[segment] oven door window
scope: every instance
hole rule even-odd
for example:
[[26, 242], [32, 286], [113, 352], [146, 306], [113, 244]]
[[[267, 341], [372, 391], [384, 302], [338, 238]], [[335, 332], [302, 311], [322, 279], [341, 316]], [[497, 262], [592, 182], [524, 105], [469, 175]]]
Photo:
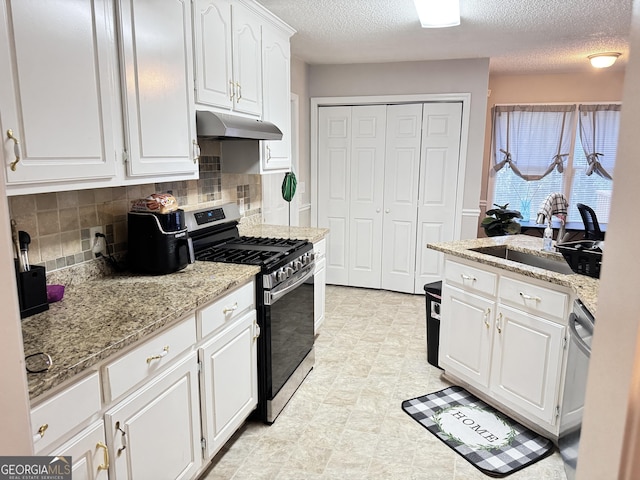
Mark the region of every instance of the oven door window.
[[268, 338], [264, 339], [269, 343], [271, 364], [267, 366], [267, 376], [270, 381], [267, 386], [267, 395], [270, 400], [274, 397], [311, 350], [314, 342], [314, 285], [303, 283], [265, 308], [266, 323], [270, 326]]

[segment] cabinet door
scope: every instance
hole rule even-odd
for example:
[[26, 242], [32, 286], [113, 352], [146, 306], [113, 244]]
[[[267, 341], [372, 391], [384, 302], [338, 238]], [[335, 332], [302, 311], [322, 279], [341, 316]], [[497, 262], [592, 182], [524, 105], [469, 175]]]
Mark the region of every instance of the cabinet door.
[[325, 317], [326, 285], [326, 258], [321, 258], [320, 260], [316, 260], [316, 268], [313, 280], [314, 282], [314, 332], [317, 333], [319, 328], [324, 321]]
[[386, 105], [352, 106], [349, 197], [349, 224], [348, 263], [349, 285], [368, 288], [381, 288], [383, 234], [383, 191], [385, 179], [385, 136], [387, 113]]
[[262, 73], [261, 26], [258, 18], [242, 4], [236, 2], [232, 3], [233, 75], [235, 87], [234, 106], [235, 111], [251, 114], [258, 116], [262, 115]]
[[550, 424], [555, 423], [563, 352], [564, 326], [499, 304], [496, 321], [491, 380], [491, 392], [495, 398], [519, 412], [525, 412]]
[[434, 250], [424, 248], [427, 243], [434, 243], [454, 240], [455, 228], [457, 184], [460, 150], [462, 103], [428, 103], [424, 105], [418, 206], [415, 293], [420, 292], [424, 284], [440, 280], [443, 275], [443, 254]]
[[263, 148], [262, 161], [262, 170], [266, 172], [279, 171], [288, 171], [291, 167], [291, 122], [290, 77], [290, 53], [289, 36], [272, 27], [265, 25], [262, 31], [263, 70], [262, 81], [264, 103], [263, 108], [263, 119], [273, 123], [283, 132], [282, 140], [276, 141], [262, 141]]
[[105, 414], [105, 418], [111, 461], [109, 476], [111, 480], [130, 479], [192, 479], [202, 464], [202, 455], [200, 440], [198, 378], [196, 352], [193, 352], [147, 385], [119, 403]]
[[[52, 0], [43, 2], [38, 0], [7, 0], [0, 12], [0, 71], [0, 100], [2, 144], [7, 185], [26, 185], [51, 181], [111, 178], [116, 175], [116, 132], [119, 127], [118, 107], [117, 52], [114, 30], [113, 4], [106, 0]], [[16, 140], [8, 137], [9, 129]]]
[[231, 12], [231, 0], [196, 0], [194, 7], [194, 51], [196, 79], [196, 93], [195, 99], [197, 103], [221, 107], [230, 110], [233, 106], [233, 94], [235, 90], [232, 77]]
[[51, 456], [72, 456], [72, 476], [74, 480], [107, 480], [108, 476], [109, 457], [107, 451], [105, 436], [104, 421], [98, 420], [63, 445], [47, 454]]
[[350, 212], [349, 207], [351, 174], [350, 170], [351, 160], [351, 107], [320, 107], [318, 111], [319, 150], [318, 159], [318, 189], [319, 193], [318, 210], [318, 226], [330, 228], [331, 234], [328, 239], [327, 250], [327, 282], [339, 285], [349, 285], [349, 272], [348, 268], [350, 237]]
[[202, 346], [199, 352], [202, 365], [201, 387], [203, 426], [203, 434], [206, 441], [206, 458], [211, 458], [233, 434], [255, 408], [257, 404], [257, 338], [260, 332], [256, 322], [255, 310], [247, 314]]
[[450, 372], [469, 382], [473, 386], [484, 388], [488, 387], [491, 357], [494, 311], [494, 302], [445, 284], [443, 292], [441, 316], [441, 325], [439, 351], [439, 364], [445, 371]]
[[193, 79], [191, 17], [191, 2], [187, 0], [170, 0], [159, 2], [152, 0], [120, 0], [122, 66], [124, 87], [125, 127], [128, 149], [128, 173], [132, 176], [158, 176], [172, 174], [191, 174], [197, 179], [197, 152], [193, 90]]
[[392, 105], [387, 108], [386, 154], [384, 176], [384, 208], [382, 266], [382, 289], [414, 293], [416, 246], [416, 218], [418, 203], [418, 182], [420, 165], [422, 120], [422, 104], [412, 104], [410, 105]]

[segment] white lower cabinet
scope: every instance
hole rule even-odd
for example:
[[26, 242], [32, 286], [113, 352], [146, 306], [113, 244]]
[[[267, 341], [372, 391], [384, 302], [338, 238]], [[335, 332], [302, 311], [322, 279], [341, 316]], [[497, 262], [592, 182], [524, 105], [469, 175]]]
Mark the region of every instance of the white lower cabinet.
[[[57, 392], [34, 402], [31, 412], [33, 431], [34, 453], [38, 455], [72, 456], [73, 479], [85, 480], [120, 480], [195, 479], [206, 468], [208, 463], [255, 409], [258, 401], [257, 357], [257, 340], [260, 334], [255, 307], [255, 282], [251, 280], [207, 304], [151, 337], [134, 345], [119, 356], [106, 359], [91, 372]], [[104, 397], [101, 401], [101, 383]]]
[[563, 341], [565, 337], [565, 327], [559, 324], [503, 305], [499, 305], [495, 324], [493, 356], [491, 361], [492, 369], [490, 390], [494, 397], [511, 408], [536, 417], [550, 424], [555, 422], [558, 391], [563, 355]]
[[326, 289], [326, 240], [323, 239], [314, 244], [314, 252], [316, 265], [313, 279], [314, 285], [314, 332], [317, 332], [319, 328], [324, 321], [325, 317]]
[[72, 456], [72, 478], [75, 480], [108, 480], [109, 456], [105, 436], [104, 422], [100, 420], [93, 423], [88, 427], [63, 445], [51, 451], [48, 455], [53, 456]]
[[495, 309], [495, 301], [484, 298], [447, 285], [444, 290], [442, 312], [446, 312], [446, 321], [442, 322], [439, 351], [439, 363], [445, 371], [454, 373], [460, 377], [476, 385], [488, 387], [491, 359], [493, 313]]
[[230, 327], [223, 330], [201, 346], [199, 352], [201, 366], [201, 399], [203, 435], [205, 442], [205, 458], [214, 456], [255, 408], [258, 400], [257, 383], [257, 339], [259, 335], [259, 328], [256, 322], [256, 311], [252, 310], [239, 319]]
[[445, 282], [443, 290], [441, 328], [439, 350], [439, 363], [449, 378], [467, 385], [494, 405], [502, 405], [533, 425], [555, 436], [561, 434], [558, 415], [562, 407], [561, 395], [567, 360], [567, 314], [570, 296], [559, 287], [548, 287], [542, 282], [512, 273], [474, 263], [473, 265], [448, 259], [445, 263]]
[[109, 478], [113, 479], [186, 479], [193, 478], [203, 462], [200, 444], [200, 432], [197, 352], [192, 352], [156, 378], [105, 413], [105, 420], [111, 461]]

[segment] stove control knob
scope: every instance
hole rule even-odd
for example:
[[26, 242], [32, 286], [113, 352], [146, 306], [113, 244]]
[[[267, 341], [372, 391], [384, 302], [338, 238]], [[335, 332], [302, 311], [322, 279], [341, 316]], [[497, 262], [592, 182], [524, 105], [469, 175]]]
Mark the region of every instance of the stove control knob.
[[293, 262], [293, 267], [294, 271], [297, 271], [301, 269], [303, 265], [303, 264], [301, 260], [297, 260]]
[[285, 268], [286, 273], [286, 277], [284, 278], [287, 278], [293, 275], [294, 271], [295, 273], [294, 269], [289, 266]]
[[280, 268], [276, 273], [276, 277], [277, 281], [281, 281], [287, 278], [287, 274], [283, 268]]

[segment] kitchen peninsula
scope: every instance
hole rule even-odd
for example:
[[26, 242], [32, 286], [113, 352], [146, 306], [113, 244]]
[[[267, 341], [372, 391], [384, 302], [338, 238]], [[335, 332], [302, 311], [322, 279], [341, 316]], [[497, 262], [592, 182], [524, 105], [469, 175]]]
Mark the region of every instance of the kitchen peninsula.
[[594, 314], [597, 307], [598, 279], [572, 273], [560, 253], [542, 251], [542, 239], [521, 235], [517, 235], [432, 244], [426, 246], [445, 253], [439, 352], [439, 362], [447, 379], [470, 390], [484, 400], [541, 434], [556, 439], [563, 433], [580, 425], [584, 397], [573, 396], [572, 392], [584, 391], [588, 362], [576, 367], [570, 359], [570, 313], [574, 300], [578, 299]]

